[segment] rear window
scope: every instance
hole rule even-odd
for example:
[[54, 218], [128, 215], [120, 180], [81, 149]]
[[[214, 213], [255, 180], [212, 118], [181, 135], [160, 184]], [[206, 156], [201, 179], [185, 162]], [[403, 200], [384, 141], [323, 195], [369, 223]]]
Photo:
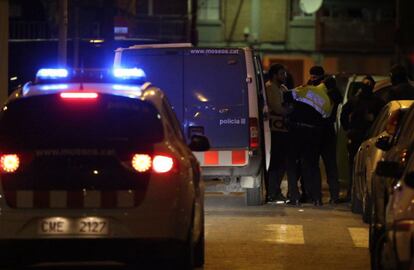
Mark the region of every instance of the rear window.
[[2, 150], [7, 149], [21, 150], [51, 147], [131, 147], [159, 142], [163, 139], [163, 127], [157, 111], [153, 105], [143, 101], [122, 97], [101, 94], [96, 100], [64, 100], [58, 95], [49, 95], [24, 98], [16, 100], [7, 105], [7, 110], [3, 110], [0, 116], [0, 146]]

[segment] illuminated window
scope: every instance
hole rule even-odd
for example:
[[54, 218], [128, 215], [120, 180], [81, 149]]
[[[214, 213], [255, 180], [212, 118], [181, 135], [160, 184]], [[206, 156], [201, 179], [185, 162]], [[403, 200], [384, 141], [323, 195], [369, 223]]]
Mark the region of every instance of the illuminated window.
[[220, 0], [199, 0], [198, 3], [198, 20], [205, 21], [216, 21], [220, 20]]

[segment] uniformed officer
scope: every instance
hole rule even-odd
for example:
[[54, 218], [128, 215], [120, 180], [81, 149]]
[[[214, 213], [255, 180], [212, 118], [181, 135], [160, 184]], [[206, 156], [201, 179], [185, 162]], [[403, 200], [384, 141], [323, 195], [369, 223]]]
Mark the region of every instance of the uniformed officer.
[[332, 103], [327, 93], [327, 87], [323, 83], [316, 86], [308, 85], [298, 87], [288, 92], [284, 98], [292, 104], [293, 110], [288, 114], [289, 124], [289, 148], [287, 161], [288, 185], [290, 196], [289, 204], [294, 205], [300, 205], [300, 196], [297, 184], [297, 172], [296, 163], [297, 159], [301, 159], [303, 166], [303, 175], [306, 190], [309, 192], [314, 205], [318, 206], [322, 205], [321, 180], [319, 165], [319, 155], [320, 139], [325, 118], [329, 117], [332, 110]]
[[286, 109], [283, 105], [283, 95], [288, 91], [284, 84], [286, 80], [287, 73], [283, 65], [279, 64], [273, 64], [268, 71], [269, 79], [266, 85], [266, 91], [269, 109], [271, 136], [271, 158], [268, 177], [268, 202], [286, 201], [286, 197], [282, 194], [281, 187], [281, 182], [286, 171], [287, 155], [287, 130], [285, 117], [286, 115]]

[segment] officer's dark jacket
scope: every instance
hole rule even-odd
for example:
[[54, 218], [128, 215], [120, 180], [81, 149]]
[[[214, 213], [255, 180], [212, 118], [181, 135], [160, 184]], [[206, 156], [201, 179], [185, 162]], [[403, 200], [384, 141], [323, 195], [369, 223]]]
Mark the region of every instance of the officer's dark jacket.
[[382, 108], [386, 103], [371, 92], [362, 92], [355, 97], [351, 99], [343, 106], [340, 118], [341, 124], [346, 132], [348, 130], [348, 137], [352, 140], [362, 141], [370, 127]]

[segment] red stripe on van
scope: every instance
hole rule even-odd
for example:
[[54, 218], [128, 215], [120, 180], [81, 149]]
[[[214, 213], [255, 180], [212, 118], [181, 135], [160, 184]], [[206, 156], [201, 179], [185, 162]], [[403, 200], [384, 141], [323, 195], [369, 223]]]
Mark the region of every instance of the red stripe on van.
[[233, 151], [232, 152], [232, 164], [245, 164], [246, 162], [246, 155], [245, 150], [235, 150]]
[[50, 192], [48, 191], [34, 191], [33, 200], [34, 200], [33, 202], [34, 208], [49, 208], [50, 206]]
[[219, 163], [219, 152], [217, 151], [208, 151], [204, 153], [204, 164], [207, 165], [218, 165]]
[[83, 191], [68, 191], [67, 194], [67, 204], [68, 208], [84, 208], [84, 196]]

